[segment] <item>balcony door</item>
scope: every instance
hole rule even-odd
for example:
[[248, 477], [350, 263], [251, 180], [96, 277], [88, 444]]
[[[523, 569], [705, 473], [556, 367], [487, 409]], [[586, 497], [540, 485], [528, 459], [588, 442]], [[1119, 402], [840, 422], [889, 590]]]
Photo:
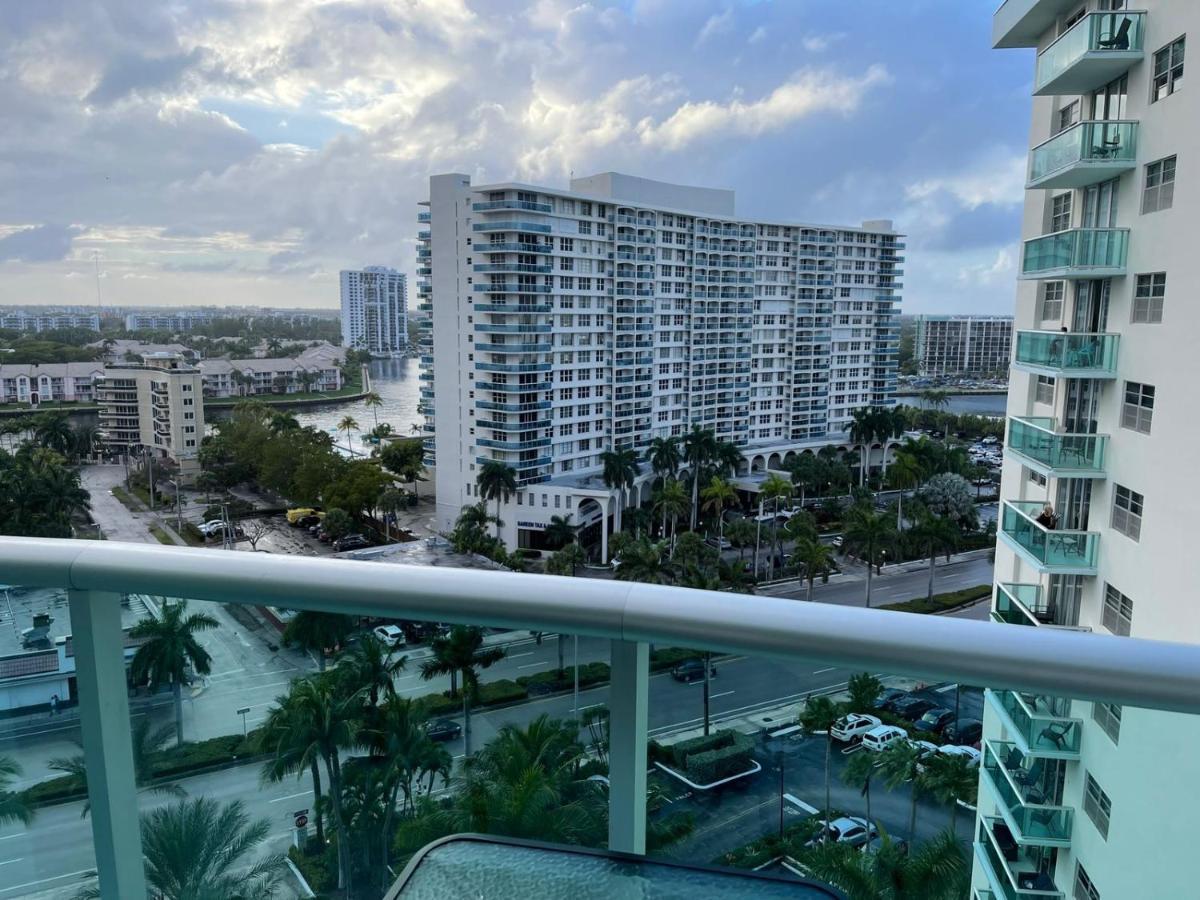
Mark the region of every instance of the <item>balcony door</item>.
[[1085, 228], [1105, 228], [1116, 227], [1119, 177], [1084, 189], [1084, 199], [1081, 226]]

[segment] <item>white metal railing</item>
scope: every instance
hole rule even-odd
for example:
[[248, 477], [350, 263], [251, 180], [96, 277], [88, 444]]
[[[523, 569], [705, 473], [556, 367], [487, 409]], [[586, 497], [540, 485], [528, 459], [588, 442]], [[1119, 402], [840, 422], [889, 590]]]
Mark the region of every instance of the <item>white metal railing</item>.
[[0, 537], [0, 582], [68, 589], [79, 664], [79, 696], [98, 869], [103, 897], [144, 896], [139, 838], [128, 811], [136, 810], [119, 607], [121, 593], [140, 593], [238, 604], [273, 605], [395, 618], [532, 629], [612, 639], [610, 790], [610, 849], [644, 853], [649, 642], [786, 659], [800, 659], [887, 673], [1189, 713], [1200, 713], [1200, 646], [1046, 629], [1002, 628], [991, 623], [617, 581], [434, 567], [377, 565], [356, 561], [104, 542]]

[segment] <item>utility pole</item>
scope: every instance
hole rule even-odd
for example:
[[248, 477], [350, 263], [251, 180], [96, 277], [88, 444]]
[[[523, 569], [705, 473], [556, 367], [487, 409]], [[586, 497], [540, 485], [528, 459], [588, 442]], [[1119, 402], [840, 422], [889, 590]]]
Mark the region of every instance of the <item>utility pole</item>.
[[711, 653], [706, 650], [703, 660], [704, 670], [703, 693], [704, 717], [704, 736], [710, 735], [710, 688], [711, 666]]
[[579, 707], [579, 692], [580, 684], [579, 677], [578, 635], [573, 635], [574, 645], [574, 674], [573, 705], [572, 710], [573, 716], [578, 717]]
[[760, 493], [759, 513], [756, 522], [756, 539], [754, 557], [754, 578], [756, 582], [759, 575], [759, 557], [761, 538], [762, 517], [764, 510], [764, 501]]

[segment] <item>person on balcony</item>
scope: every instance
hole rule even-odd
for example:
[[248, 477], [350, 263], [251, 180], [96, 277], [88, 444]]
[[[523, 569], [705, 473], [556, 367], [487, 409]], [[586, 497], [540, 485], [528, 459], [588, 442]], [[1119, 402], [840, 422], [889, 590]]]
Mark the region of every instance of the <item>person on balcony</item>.
[[1047, 503], [1035, 521], [1048, 530], [1055, 530], [1058, 518], [1052, 506]]

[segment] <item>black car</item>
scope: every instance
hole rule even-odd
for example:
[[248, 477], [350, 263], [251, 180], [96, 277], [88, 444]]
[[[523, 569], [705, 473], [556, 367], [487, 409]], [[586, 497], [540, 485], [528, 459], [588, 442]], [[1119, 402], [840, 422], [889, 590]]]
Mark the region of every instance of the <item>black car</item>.
[[915, 727], [920, 730], [940, 734], [945, 727], [953, 723], [956, 714], [951, 710], [939, 707], [934, 707], [925, 711], [920, 718], [914, 721]]
[[873, 704], [874, 709], [878, 710], [883, 709], [890, 710], [890, 704], [896, 700], [907, 695], [905, 691], [895, 688], [885, 688], [880, 693]]
[[314, 514], [310, 515], [304, 516], [296, 520], [293, 527], [309, 530], [315, 526], [319, 526], [322, 521], [322, 517]]
[[982, 722], [976, 719], [968, 718], [960, 718], [957, 724], [952, 721], [946, 726], [942, 733], [942, 737], [946, 742], [951, 744], [969, 746], [978, 743], [982, 736]]
[[[678, 681], [689, 682], [704, 679], [704, 662], [699, 659], [689, 659], [678, 664], [670, 670], [673, 678]], [[715, 677], [717, 673], [716, 666], [709, 663], [709, 677]]]
[[909, 721], [917, 721], [925, 712], [937, 706], [935, 702], [918, 696], [908, 695], [907, 697], [899, 698], [890, 705], [888, 710]]
[[371, 546], [371, 543], [363, 536], [359, 534], [352, 534], [344, 537], [333, 542], [332, 547], [335, 552], [341, 552], [365, 548]]
[[462, 726], [452, 720], [440, 719], [426, 723], [426, 735], [432, 740], [442, 742], [454, 740], [459, 737], [462, 731]]

